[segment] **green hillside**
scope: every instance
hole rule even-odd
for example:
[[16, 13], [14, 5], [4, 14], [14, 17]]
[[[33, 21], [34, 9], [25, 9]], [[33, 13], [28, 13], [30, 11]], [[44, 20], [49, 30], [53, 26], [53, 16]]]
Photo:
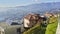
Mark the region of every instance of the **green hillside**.
[[[33, 27], [23, 33], [24, 34], [55, 34], [56, 33], [56, 29], [58, 24], [58, 18], [56, 18], [52, 17], [51, 19], [50, 17], [49, 24], [48, 23], [47, 27], [42, 26], [41, 24], [37, 24]], [[20, 28], [20, 25], [12, 25], [14, 26], [8, 25], [9, 24], [2, 22], [4, 23], [0, 23], [0, 26], [4, 27], [5, 31], [5, 34], [17, 34], [17, 28]], [[52, 20], [52, 18], [53, 18], [53, 19]]]
[[26, 31], [22, 34], [55, 34], [56, 33], [56, 29], [58, 24], [58, 18], [53, 18], [55, 17], [51, 18], [50, 18], [49, 22], [50, 22], [47, 26], [47, 27], [42, 26], [39, 24], [38, 24], [35, 26], [31, 28], [27, 31]]
[[58, 18], [56, 18], [50, 21], [55, 21], [53, 22], [47, 26], [45, 34], [56, 34], [56, 31], [58, 23]]

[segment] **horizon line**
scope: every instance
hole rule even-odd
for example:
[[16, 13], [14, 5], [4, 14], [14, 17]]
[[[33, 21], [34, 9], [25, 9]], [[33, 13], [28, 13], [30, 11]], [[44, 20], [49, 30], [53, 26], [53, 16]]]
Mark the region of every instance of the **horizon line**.
[[[11, 8], [21, 6], [26, 6], [34, 4], [39, 4], [39, 3], [40, 2], [36, 3], [28, 4], [23, 5], [19, 5], [11, 6], [12, 5], [8, 6], [0, 6], [0, 8], [10, 8], [13, 7]], [[41, 2], [40, 5], [42, 3], [57, 3], [55, 2]]]

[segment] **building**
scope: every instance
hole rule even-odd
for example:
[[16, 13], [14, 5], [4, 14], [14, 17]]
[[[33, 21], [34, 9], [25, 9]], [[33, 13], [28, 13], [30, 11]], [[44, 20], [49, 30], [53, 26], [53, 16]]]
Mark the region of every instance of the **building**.
[[37, 22], [39, 20], [40, 16], [39, 14], [29, 14], [25, 16], [24, 19], [24, 27], [26, 28], [30, 28], [34, 26]]
[[47, 13], [43, 15], [47, 16], [45, 17], [49, 17], [48, 18], [52, 16], [57, 17], [59, 15], [51, 13]]

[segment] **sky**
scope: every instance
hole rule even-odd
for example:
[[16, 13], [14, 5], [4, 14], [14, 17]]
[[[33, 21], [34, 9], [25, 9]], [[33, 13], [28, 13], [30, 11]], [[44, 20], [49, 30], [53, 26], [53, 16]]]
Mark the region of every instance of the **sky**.
[[23, 6], [31, 4], [40, 3], [51, 2], [60, 2], [60, 0], [0, 0], [0, 7], [12, 7], [19, 6]]

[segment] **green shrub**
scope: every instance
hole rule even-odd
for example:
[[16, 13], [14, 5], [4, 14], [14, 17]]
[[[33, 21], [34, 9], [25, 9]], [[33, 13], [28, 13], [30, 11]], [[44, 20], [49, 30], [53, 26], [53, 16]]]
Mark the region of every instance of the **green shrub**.
[[[47, 25], [47, 26], [45, 34], [56, 34], [56, 31], [58, 23], [58, 18], [55, 18], [55, 20], [54, 18], [52, 22], [52, 20], [50, 21], [51, 23]], [[53, 22], [54, 20], [54, 24]]]
[[46, 29], [45, 28], [45, 27], [40, 26], [42, 25], [37, 24], [37, 25], [33, 27], [27, 31], [22, 34], [44, 34]]
[[26, 31], [22, 34], [55, 34], [56, 32], [57, 27], [58, 23], [58, 18], [53, 19], [55, 18], [51, 19], [52, 20], [48, 22], [52, 22], [46, 26], [48, 27], [43, 27], [42, 25], [38, 24], [33, 27], [27, 31]]

